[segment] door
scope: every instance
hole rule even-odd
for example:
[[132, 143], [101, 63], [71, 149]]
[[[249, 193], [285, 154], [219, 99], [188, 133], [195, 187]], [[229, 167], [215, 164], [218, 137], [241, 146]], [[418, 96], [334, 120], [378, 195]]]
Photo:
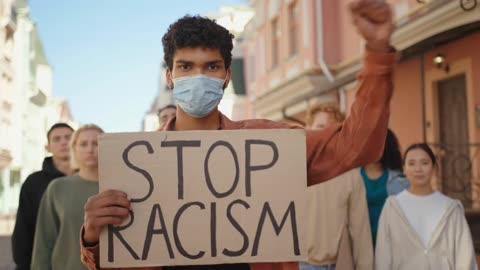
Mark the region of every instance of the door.
[[468, 123], [465, 74], [444, 80], [438, 82], [438, 95], [440, 130], [440, 142], [443, 152], [440, 162], [443, 192], [450, 197], [461, 200], [464, 204], [465, 208], [471, 208], [471, 161], [469, 155]]

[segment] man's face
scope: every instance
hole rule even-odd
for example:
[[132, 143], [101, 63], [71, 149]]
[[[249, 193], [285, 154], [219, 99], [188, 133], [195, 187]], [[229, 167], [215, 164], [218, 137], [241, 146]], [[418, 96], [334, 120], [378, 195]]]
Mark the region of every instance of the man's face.
[[158, 116], [159, 118], [159, 128], [161, 129], [166, 125], [168, 121], [176, 115], [176, 109], [172, 108], [166, 108], [162, 110]]
[[49, 136], [49, 141], [46, 148], [48, 152], [52, 153], [53, 156], [60, 159], [69, 159], [69, 144], [71, 136], [73, 132], [71, 129], [64, 127], [59, 127], [61, 128], [56, 128], [52, 130]]
[[197, 47], [193, 48], [187, 48], [177, 49], [174, 54], [172, 70], [167, 69], [166, 74], [168, 83], [170, 87], [174, 86], [172, 79], [174, 79], [186, 76], [200, 75], [200, 74], [224, 80], [225, 78], [226, 80], [224, 87], [227, 86], [230, 79], [230, 69], [226, 69], [224, 61], [219, 49], [215, 49]]
[[321, 130], [327, 128], [332, 125], [334, 124], [338, 124], [339, 123], [335, 118], [334, 114], [329, 112], [325, 112], [319, 111], [321, 112], [317, 112], [313, 117], [313, 120], [311, 128], [314, 129], [319, 129]]

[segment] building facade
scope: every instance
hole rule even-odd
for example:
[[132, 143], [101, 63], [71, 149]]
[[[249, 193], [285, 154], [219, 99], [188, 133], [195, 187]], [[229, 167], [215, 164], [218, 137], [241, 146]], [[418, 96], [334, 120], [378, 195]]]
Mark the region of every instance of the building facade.
[[41, 169], [43, 160], [47, 154], [45, 147], [47, 143], [46, 134], [51, 125], [59, 121], [70, 123], [74, 126], [73, 119], [66, 101], [52, 96], [52, 69], [48, 61], [36, 24], [31, 18], [27, 1], [23, 0], [11, 1], [0, 0], [2, 4], [2, 34], [6, 41], [0, 48], [0, 69], [1, 73], [0, 88], [0, 124], [2, 132], [0, 132], [0, 149], [2, 164], [0, 168], [0, 215], [14, 215], [18, 204], [18, 198], [21, 186], [26, 177], [33, 172]]

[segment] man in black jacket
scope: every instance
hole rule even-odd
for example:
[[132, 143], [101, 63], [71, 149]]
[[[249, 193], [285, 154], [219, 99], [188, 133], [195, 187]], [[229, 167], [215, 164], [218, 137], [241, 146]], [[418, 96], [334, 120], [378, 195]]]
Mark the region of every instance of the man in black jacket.
[[69, 145], [70, 138], [73, 132], [73, 128], [64, 123], [57, 123], [50, 128], [47, 134], [47, 139], [48, 143], [46, 148], [53, 156], [45, 158], [41, 171], [35, 172], [28, 176], [22, 186], [20, 194], [15, 226], [12, 238], [12, 248], [13, 258], [18, 270], [26, 270], [30, 268], [35, 229], [38, 210], [42, 196], [48, 185], [53, 179], [71, 174], [70, 162]]

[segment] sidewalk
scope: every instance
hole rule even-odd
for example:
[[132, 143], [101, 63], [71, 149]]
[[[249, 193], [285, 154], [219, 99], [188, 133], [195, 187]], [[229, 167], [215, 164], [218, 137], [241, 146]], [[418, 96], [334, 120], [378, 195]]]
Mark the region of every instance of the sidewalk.
[[0, 270], [13, 270], [14, 266], [11, 251], [11, 235], [13, 231], [15, 220], [15, 215], [0, 215]]
[[11, 243], [10, 236], [0, 236], [0, 270], [13, 270], [14, 266], [12, 257], [11, 252]]

